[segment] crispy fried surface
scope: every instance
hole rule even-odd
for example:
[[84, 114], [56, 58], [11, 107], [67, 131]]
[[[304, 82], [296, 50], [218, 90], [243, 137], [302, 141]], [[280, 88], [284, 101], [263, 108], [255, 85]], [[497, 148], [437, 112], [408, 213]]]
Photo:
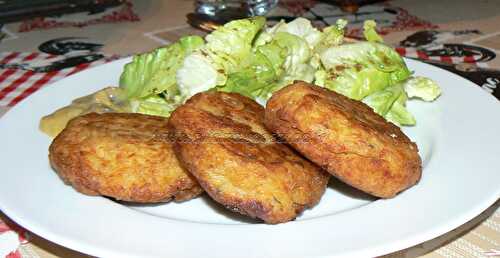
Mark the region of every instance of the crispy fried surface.
[[77, 191], [90, 195], [104, 195], [120, 200], [135, 202], [163, 202], [171, 200], [180, 201], [188, 200], [200, 194], [202, 190], [193, 177], [182, 168], [173, 151], [172, 146], [168, 139], [167, 119], [159, 117], [127, 113], [108, 113], [102, 114], [90, 113], [71, 120], [64, 130], [55, 138], [49, 149], [49, 157], [51, 164], [66, 183], [71, 184]]
[[265, 115], [265, 121], [268, 128], [277, 134], [305, 156], [341, 180], [359, 189], [376, 196], [386, 198], [393, 197], [399, 192], [415, 184], [421, 177], [421, 160], [418, 154], [417, 146], [396, 126], [375, 113], [372, 109], [363, 103], [353, 100], [329, 90], [302, 82], [298, 82], [286, 87], [275, 93], [267, 103]]
[[293, 219], [306, 208], [312, 207], [318, 202], [325, 190], [329, 175], [302, 157], [285, 145], [277, 142], [264, 125], [264, 109], [254, 101], [235, 93], [205, 92], [194, 96], [171, 114], [169, 124], [173, 129], [176, 140], [175, 150], [183, 164], [197, 179], [206, 192], [216, 201], [233, 211], [264, 220], [267, 224], [285, 222]]

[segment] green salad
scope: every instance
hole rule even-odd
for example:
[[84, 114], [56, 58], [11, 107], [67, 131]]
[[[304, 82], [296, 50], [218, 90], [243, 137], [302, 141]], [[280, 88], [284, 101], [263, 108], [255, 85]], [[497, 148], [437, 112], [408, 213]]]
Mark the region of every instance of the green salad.
[[413, 116], [406, 108], [407, 98], [417, 98], [427, 101], [432, 101], [440, 95], [440, 89], [436, 83], [429, 78], [413, 76], [400, 55], [392, 48], [384, 44], [382, 37], [375, 31], [376, 25], [374, 21], [366, 21], [364, 25], [364, 34], [366, 41], [354, 42], [345, 42], [344, 38], [345, 20], [339, 19], [335, 25], [325, 28], [321, 31], [313, 27], [310, 21], [304, 18], [298, 18], [288, 23], [282, 21], [271, 27], [267, 27], [265, 17], [255, 17], [228, 22], [203, 38], [197, 36], [187, 36], [174, 43], [143, 54], [136, 55], [130, 63], [126, 64], [120, 78], [120, 87], [125, 90], [135, 112], [168, 117], [173, 110], [194, 94], [212, 89], [228, 92], [235, 92], [257, 100], [267, 100], [276, 91], [298, 79], [319, 85], [366, 104], [389, 121], [399, 125], [414, 125], [416, 122]]

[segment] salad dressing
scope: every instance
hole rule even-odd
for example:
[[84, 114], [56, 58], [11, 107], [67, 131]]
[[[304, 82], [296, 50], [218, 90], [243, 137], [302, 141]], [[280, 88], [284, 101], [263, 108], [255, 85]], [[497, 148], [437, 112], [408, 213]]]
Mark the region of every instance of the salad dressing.
[[57, 110], [51, 114], [45, 116], [40, 120], [39, 129], [43, 132], [51, 137], [55, 137], [64, 129], [66, 125], [72, 118], [85, 114], [93, 112], [99, 113], [116, 112], [133, 112], [130, 103], [126, 98], [125, 92], [121, 88], [115, 87], [107, 87], [94, 93], [73, 100], [71, 104]]

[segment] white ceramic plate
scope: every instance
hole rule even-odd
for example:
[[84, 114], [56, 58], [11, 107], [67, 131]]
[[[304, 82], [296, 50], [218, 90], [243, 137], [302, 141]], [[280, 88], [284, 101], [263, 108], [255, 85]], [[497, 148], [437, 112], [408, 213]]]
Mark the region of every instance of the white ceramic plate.
[[122, 67], [128, 60], [121, 60], [84, 71], [44, 88], [8, 112], [0, 121], [1, 164], [0, 209], [17, 222], [42, 237], [78, 251], [102, 257], [228, 257], [373, 257], [408, 247], [447, 232], [473, 218], [499, 198], [500, 194], [499, 152], [500, 102], [470, 82], [443, 70], [415, 61], [407, 60], [409, 67], [419, 75], [424, 75], [437, 81], [443, 89], [443, 95], [433, 103], [410, 101], [409, 108], [416, 116], [418, 125], [404, 130], [419, 146], [424, 165], [423, 176], [419, 184], [390, 200], [374, 200], [348, 187], [335, 183], [330, 186], [317, 207], [307, 211], [295, 221], [278, 225], [258, 224], [226, 211], [206, 197], [180, 204], [173, 203], [149, 206], [126, 206], [101, 197], [91, 197], [80, 194], [64, 184], [50, 167], [47, 156], [50, 139], [38, 130], [38, 122], [41, 117], [68, 103], [75, 98], [95, 91], [105, 86], [117, 84]]

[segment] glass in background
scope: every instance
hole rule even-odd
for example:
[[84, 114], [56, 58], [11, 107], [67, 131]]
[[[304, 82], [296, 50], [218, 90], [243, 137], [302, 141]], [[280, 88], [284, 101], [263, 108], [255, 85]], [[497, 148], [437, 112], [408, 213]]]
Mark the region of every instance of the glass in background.
[[227, 13], [231, 13], [235, 16], [244, 17], [265, 15], [267, 13], [277, 5], [278, 0], [248, 0], [244, 1], [230, 0], [196, 0], [196, 6], [195, 13], [200, 14], [211, 16], [227, 15]]

